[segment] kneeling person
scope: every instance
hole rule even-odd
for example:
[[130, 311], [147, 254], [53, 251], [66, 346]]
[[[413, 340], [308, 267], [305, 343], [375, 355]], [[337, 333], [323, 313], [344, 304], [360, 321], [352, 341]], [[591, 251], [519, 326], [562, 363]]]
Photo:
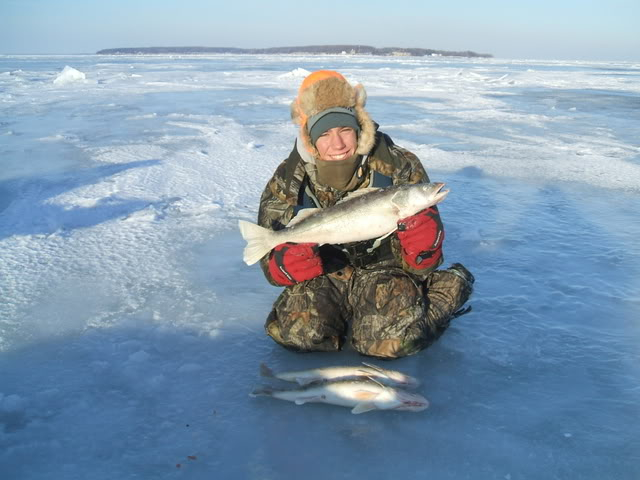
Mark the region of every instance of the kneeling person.
[[[382, 239], [339, 245], [327, 245], [286, 243], [277, 246], [261, 260], [261, 266], [270, 284], [286, 287], [275, 303], [265, 325], [267, 333], [279, 344], [296, 351], [337, 351], [343, 347], [348, 337], [354, 349], [365, 355], [383, 358], [396, 358], [416, 353], [438, 338], [471, 294], [474, 277], [459, 263], [446, 270], [435, 270], [441, 265], [444, 230], [437, 207], [433, 206], [399, 222], [395, 233]], [[258, 224], [273, 230], [283, 229], [302, 208], [326, 208], [334, 205], [351, 192], [365, 188], [430, 182], [419, 159], [409, 151], [394, 144], [389, 136], [379, 131], [365, 109], [366, 93], [361, 85], [352, 86], [336, 71], [316, 71], [304, 80], [291, 107], [292, 118], [301, 128], [289, 158], [282, 162], [267, 185], [261, 197]]]

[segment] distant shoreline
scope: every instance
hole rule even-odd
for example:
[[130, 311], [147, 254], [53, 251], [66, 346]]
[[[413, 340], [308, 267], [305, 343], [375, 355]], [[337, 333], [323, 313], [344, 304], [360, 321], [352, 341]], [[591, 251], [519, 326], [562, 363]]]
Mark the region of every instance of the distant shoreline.
[[99, 55], [134, 55], [157, 54], [264, 54], [303, 54], [320, 55], [324, 54], [343, 55], [362, 55], [402, 57], [407, 56], [417, 57], [428, 56], [449, 56], [479, 58], [493, 58], [492, 54], [469, 51], [451, 51], [417, 48], [386, 47], [380, 48], [363, 45], [319, 45], [315, 46], [280, 47], [262, 48], [206, 47], [132, 47], [104, 49], [95, 53]]

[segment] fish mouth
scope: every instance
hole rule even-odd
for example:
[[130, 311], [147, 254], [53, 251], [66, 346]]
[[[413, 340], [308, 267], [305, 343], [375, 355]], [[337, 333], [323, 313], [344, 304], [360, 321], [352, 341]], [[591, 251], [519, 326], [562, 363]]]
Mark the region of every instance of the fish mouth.
[[404, 400], [397, 408], [398, 410], [417, 411], [421, 411], [427, 409], [429, 406], [429, 402], [425, 400]]
[[400, 385], [407, 388], [415, 388], [419, 386], [420, 385], [419, 381], [415, 380], [403, 380], [396, 382]]
[[417, 401], [407, 401], [402, 403], [406, 406], [413, 407], [425, 407], [425, 409], [428, 405], [428, 403]]
[[449, 192], [449, 190], [442, 190], [446, 184], [442, 183], [438, 182], [439, 183], [435, 183], [434, 200], [435, 200], [434, 204], [440, 203], [441, 201], [445, 199]]

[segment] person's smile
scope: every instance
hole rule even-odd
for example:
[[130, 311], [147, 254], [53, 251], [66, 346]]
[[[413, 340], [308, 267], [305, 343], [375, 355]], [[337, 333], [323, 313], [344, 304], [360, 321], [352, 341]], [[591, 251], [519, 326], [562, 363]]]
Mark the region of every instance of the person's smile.
[[319, 137], [316, 143], [316, 147], [322, 160], [331, 161], [337, 161], [344, 160], [354, 155], [357, 147], [357, 136], [355, 130], [349, 127], [336, 127], [327, 131]]

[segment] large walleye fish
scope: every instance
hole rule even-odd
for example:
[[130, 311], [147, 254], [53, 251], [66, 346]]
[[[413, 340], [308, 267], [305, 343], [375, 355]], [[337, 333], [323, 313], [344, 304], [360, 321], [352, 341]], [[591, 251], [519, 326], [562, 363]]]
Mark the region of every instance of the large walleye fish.
[[256, 263], [277, 245], [288, 242], [300, 243], [341, 244], [367, 240], [385, 236], [396, 230], [398, 220], [405, 218], [442, 201], [449, 191], [442, 191], [443, 183], [416, 184], [395, 186], [382, 189], [372, 188], [354, 191], [345, 199], [331, 207], [322, 209], [303, 209], [283, 230], [273, 231], [243, 220], [239, 221], [240, 232], [247, 243], [244, 252], [244, 261], [249, 265]]
[[305, 385], [315, 382], [331, 381], [339, 379], [345, 379], [366, 378], [373, 379], [385, 385], [413, 388], [419, 386], [419, 381], [415, 378], [398, 371], [386, 369], [370, 364], [364, 363], [360, 366], [339, 366], [316, 368], [305, 370], [274, 373], [267, 365], [261, 363], [261, 372], [262, 376], [274, 378]]
[[284, 389], [269, 387], [263, 387], [253, 391], [249, 396], [268, 396], [294, 402], [298, 405], [309, 403], [324, 403], [348, 407], [352, 407], [352, 414], [359, 414], [374, 410], [389, 410], [420, 411], [426, 409], [430, 403], [422, 396], [418, 394], [385, 386], [378, 382], [370, 379], [358, 379], [356, 380], [340, 380], [314, 383], [301, 387], [289, 389]]

